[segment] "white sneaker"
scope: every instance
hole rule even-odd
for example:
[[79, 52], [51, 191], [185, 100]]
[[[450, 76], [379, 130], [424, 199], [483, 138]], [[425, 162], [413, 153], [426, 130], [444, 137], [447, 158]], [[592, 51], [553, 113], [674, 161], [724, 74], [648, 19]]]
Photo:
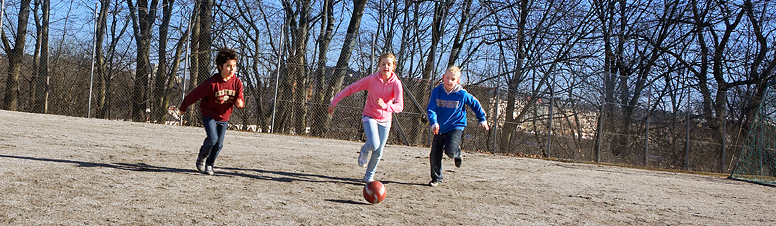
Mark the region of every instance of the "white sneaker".
[[214, 175], [214, 173], [213, 166], [206, 166], [206, 168], [205, 173], [209, 175]]
[[360, 152], [358, 159], [358, 165], [361, 167], [366, 167], [367, 161], [369, 155], [362, 152]]

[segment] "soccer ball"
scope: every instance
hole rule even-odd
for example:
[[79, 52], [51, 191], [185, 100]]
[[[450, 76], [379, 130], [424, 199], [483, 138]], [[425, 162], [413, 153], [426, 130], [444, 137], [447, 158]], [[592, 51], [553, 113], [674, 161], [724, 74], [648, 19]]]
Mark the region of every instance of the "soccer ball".
[[374, 181], [367, 183], [364, 187], [363, 191], [363, 195], [366, 201], [370, 203], [375, 204], [379, 203], [385, 199], [387, 194], [386, 190], [384, 186], [381, 182], [377, 181]]

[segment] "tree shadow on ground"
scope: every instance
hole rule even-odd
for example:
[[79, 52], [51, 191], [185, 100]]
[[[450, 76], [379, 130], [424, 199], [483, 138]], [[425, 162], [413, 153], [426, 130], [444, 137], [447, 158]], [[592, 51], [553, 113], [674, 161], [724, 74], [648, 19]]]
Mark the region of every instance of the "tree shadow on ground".
[[98, 163], [78, 161], [73, 160], [55, 159], [33, 157], [17, 156], [4, 155], [0, 155], [0, 158], [12, 158], [29, 160], [40, 161], [75, 164], [81, 167], [95, 167], [112, 168], [131, 171], [163, 172], [178, 173], [199, 173], [195, 170], [191, 169], [181, 169], [175, 168], [154, 166], [143, 163]]
[[[292, 172], [270, 171], [271, 170], [252, 169], [232, 168], [226, 167], [228, 168], [219, 168], [222, 170], [228, 170], [223, 172], [218, 172], [218, 174], [223, 174], [237, 176], [248, 177], [257, 179], [270, 180], [281, 182], [306, 181], [307, 182], [334, 182], [345, 183], [355, 185], [364, 185], [363, 181], [359, 179], [337, 177], [322, 175], [312, 174]], [[381, 183], [386, 184], [420, 185], [425, 187], [425, 184], [399, 182], [393, 181], [380, 181]], [[250, 171], [257, 172], [258, 175], [242, 173], [239, 171]], [[266, 174], [280, 175], [278, 177], [262, 176]]]
[[[247, 169], [227, 167], [218, 167], [216, 175], [227, 175], [245, 177], [264, 180], [269, 180], [279, 182], [292, 182], [297, 181], [314, 182], [343, 183], [355, 185], [360, 185], [364, 183], [358, 179], [337, 177], [304, 173], [288, 172], [264, 170], [258, 169]], [[243, 173], [244, 172], [255, 172], [259, 174], [253, 174]], [[267, 176], [269, 174], [278, 176]]]
[[[287, 172], [253, 169], [229, 168], [231, 167], [222, 168], [218, 167], [216, 172], [216, 176], [223, 175], [245, 177], [249, 178], [282, 182], [305, 181], [305, 182], [344, 183], [354, 185], [363, 185], [362, 179], [346, 178], [329, 176], [303, 173]], [[183, 169], [150, 165], [143, 163], [99, 163], [59, 159], [42, 158], [21, 156], [4, 155], [0, 154], [0, 158], [12, 158], [28, 160], [53, 162], [75, 164], [81, 167], [96, 167], [111, 168], [130, 171], [147, 172], [187, 173], [198, 174], [201, 173], [193, 169]], [[394, 183], [408, 185], [426, 185], [422, 184], [397, 182], [391, 181], [380, 181], [384, 184], [390, 184]], [[244, 172], [255, 172], [259, 174], [242, 173]], [[265, 176], [267, 175], [278, 175], [276, 176]]]
[[325, 199], [325, 201], [332, 202], [340, 203], [345, 204], [365, 205], [371, 205], [368, 203], [357, 202], [355, 201], [349, 200], [345, 200], [329, 199]]

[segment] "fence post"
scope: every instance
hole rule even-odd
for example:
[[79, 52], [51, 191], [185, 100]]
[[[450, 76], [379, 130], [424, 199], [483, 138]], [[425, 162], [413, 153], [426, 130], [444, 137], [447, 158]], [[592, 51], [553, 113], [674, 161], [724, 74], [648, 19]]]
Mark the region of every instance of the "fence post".
[[723, 106], [722, 119], [722, 148], [721, 167], [720, 172], [725, 174], [725, 166], [726, 146], [726, 139], [727, 135], [726, 126], [726, 121], [727, 117], [726, 115], [727, 97], [725, 97]]
[[5, 4], [5, 0], [1, 0], [0, 3], [0, 32], [4, 31], [3, 30], [3, 20]]
[[[764, 141], [764, 134], [768, 125], [764, 122], [760, 121], [761, 125], [758, 132], [760, 137], [759, 137], [757, 142], [758, 146], [759, 167], [758, 174], [756, 175], [763, 176], [764, 174], [764, 165], [763, 161], [764, 157], [763, 152], [764, 144], [763, 139]], [[759, 114], [760, 119], [766, 115], [766, 109], [762, 107], [763, 105], [763, 101], [765, 100], [761, 100], [759, 108], [760, 109], [758, 113], [757, 113], [754, 120], [758, 119], [757, 118], [757, 114]], [[751, 126], [749, 131], [752, 131]], [[756, 121], [754, 122], [757, 123]]]
[[274, 125], [277, 107], [277, 99], [279, 82], [280, 64], [283, 53], [284, 41], [285, 22], [284, 20], [284, 25], [282, 26], [280, 40], [280, 45], [276, 67], [276, 81], [274, 95], [273, 111], [272, 112], [271, 125], [269, 130], [269, 133], [274, 133], [275, 129]]
[[[690, 96], [690, 89], [688, 84], [686, 87], [687, 100], [686, 113], [686, 139], [685, 156], [686, 160], [685, 162], [687, 171], [690, 171], [690, 157], [689, 153], [690, 145]], [[685, 81], [686, 83], [688, 78], [686, 72], [685, 73]]]
[[649, 138], [650, 118], [651, 114], [650, 110], [651, 100], [651, 92], [652, 86], [650, 85], [648, 93], [648, 102], [646, 108], [647, 113], [645, 123], [645, 138], [644, 153], [644, 157], [643, 162], [644, 160], [644, 166], [648, 166], [648, 158], [649, 142]]
[[495, 99], [494, 97], [495, 103], [494, 111], [493, 128], [493, 138], [492, 147], [493, 153], [496, 153], [496, 143], [498, 127], [498, 116], [500, 101], [500, 78], [501, 74], [500, 74], [503, 61], [504, 54], [499, 54], [500, 58], [497, 64], [497, 73], [496, 71], [497, 77], [497, 81], [495, 85], [496, 89], [495, 94]]
[[96, 46], [96, 38], [98, 26], [98, 14], [97, 7], [98, 9], [98, 5], [96, 2], [95, 6], [95, 10], [94, 15], [95, 22], [93, 34], [93, 42], [91, 66], [91, 70], [89, 84], [89, 92], [87, 112], [87, 118], [91, 118], [91, 106], [93, 91], [93, 79], [95, 62]]
[[604, 105], [602, 104], [599, 110], [598, 119], [598, 123], [597, 121], [598, 126], [597, 131], [598, 135], [596, 139], [595, 162], [597, 163], [600, 162], [600, 157], [601, 141], [603, 134], [602, 135], [603, 117], [603, 113]]
[[[190, 55], [189, 57], [190, 40], [188, 38], [186, 41], [186, 51], [184, 65], [187, 68], [184, 70], [183, 77], [181, 83], [182, 83], [181, 94], [181, 104], [182, 104], [186, 94], [186, 82], [187, 74], [190, 69], [189, 60]], [[184, 115], [179, 114], [180, 127], [181, 126], [183, 126], [184, 120]], [[190, 25], [189, 23], [189, 27], [191, 27]]]
[[553, 115], [554, 93], [554, 73], [552, 74], [550, 85], [549, 83], [550, 93], [550, 97], [548, 117], [548, 128], [547, 147], [546, 156], [544, 156], [550, 158], [551, 142], [553, 125], [552, 124]]
[[496, 153], [496, 141], [497, 137], [496, 134], [498, 130], [498, 114], [499, 110], [500, 100], [499, 94], [500, 90], [499, 84], [500, 84], [500, 72], [500, 65], [498, 70], [497, 68], [497, 78], [495, 96], [494, 100], [495, 100], [494, 114], [493, 117], [493, 127], [492, 134], [493, 132], [492, 140], [493, 138], [492, 145], [492, 149], [493, 153]]

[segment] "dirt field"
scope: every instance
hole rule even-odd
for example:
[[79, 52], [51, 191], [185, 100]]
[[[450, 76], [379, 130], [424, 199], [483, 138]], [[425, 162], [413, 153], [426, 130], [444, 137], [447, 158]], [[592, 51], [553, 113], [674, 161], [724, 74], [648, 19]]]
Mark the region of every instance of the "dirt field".
[[362, 195], [364, 169], [355, 164], [361, 143], [357, 142], [244, 132], [228, 131], [225, 144], [217, 163], [215, 177], [197, 173], [194, 166], [197, 151], [204, 137], [203, 128], [173, 126], [0, 111], [0, 224], [114, 225], [118, 224], [171, 225], [253, 225], [257, 224], [278, 225], [549, 225], [772, 225], [776, 224], [776, 188], [714, 177], [532, 159], [473, 153], [465, 153], [462, 168], [455, 168], [450, 160], [444, 160], [445, 180], [439, 187], [429, 187], [428, 148], [388, 145], [375, 178], [386, 185], [389, 197], [381, 203], [373, 205], [364, 201]]

